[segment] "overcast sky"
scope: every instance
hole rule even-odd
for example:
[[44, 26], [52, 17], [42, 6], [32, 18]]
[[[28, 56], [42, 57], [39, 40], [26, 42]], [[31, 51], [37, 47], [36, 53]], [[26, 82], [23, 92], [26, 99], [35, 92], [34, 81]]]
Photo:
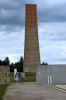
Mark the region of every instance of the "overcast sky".
[[38, 29], [40, 50], [41, 62], [47, 62], [49, 64], [66, 64], [66, 0], [0, 0], [0, 59], [4, 60], [7, 55], [10, 58], [11, 62], [15, 62], [19, 60], [20, 56], [24, 56], [24, 45], [25, 25], [24, 27], [25, 19], [25, 4], [28, 3], [33, 3], [37, 4], [38, 16]]

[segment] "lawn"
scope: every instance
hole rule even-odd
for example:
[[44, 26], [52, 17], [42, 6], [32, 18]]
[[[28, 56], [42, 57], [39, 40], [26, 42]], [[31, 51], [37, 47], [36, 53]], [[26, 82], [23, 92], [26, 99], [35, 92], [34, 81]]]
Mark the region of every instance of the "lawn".
[[[35, 82], [36, 80], [36, 73], [34, 72], [26, 72], [26, 81], [24, 82]], [[14, 77], [14, 73], [12, 71], [9, 76], [10, 78], [10, 82], [15, 82]], [[21, 73], [20, 72], [18, 73], [19, 79], [20, 83], [22, 81], [21, 77]]]
[[6, 88], [7, 86], [3, 84], [0, 84], [0, 100], [2, 100], [3, 95], [5, 94]]

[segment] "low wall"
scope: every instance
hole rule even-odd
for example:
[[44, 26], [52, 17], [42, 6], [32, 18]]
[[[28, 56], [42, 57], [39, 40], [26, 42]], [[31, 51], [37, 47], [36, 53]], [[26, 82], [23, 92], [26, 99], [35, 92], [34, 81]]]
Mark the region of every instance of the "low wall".
[[0, 84], [8, 84], [9, 82], [9, 66], [0, 66]]
[[37, 67], [36, 74], [36, 80], [38, 84], [66, 84], [66, 65], [40, 65]]

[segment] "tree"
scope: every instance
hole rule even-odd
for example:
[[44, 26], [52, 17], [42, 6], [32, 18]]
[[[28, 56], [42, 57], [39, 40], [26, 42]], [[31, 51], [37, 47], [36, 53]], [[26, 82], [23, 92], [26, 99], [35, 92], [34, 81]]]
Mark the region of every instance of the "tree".
[[20, 61], [19, 61], [21, 66], [23, 66], [23, 57], [20, 57]]
[[22, 72], [23, 70], [23, 57], [20, 57], [20, 60], [14, 64], [12, 62], [10, 65], [10, 72], [14, 72], [15, 67], [16, 68], [18, 72]]
[[5, 64], [7, 65], [11, 64], [10, 63], [9, 57], [6, 57], [5, 60]]
[[14, 72], [14, 64], [12, 62], [10, 65], [10, 72]]
[[16, 68], [18, 72], [22, 72], [23, 70], [23, 57], [20, 57], [20, 60], [14, 64], [14, 68]]
[[2, 65], [2, 61], [0, 59], [0, 65]]
[[23, 71], [23, 57], [21, 55], [20, 60], [20, 71], [19, 69], [20, 72]]
[[49, 64], [44, 62], [40, 65], [47, 65]]

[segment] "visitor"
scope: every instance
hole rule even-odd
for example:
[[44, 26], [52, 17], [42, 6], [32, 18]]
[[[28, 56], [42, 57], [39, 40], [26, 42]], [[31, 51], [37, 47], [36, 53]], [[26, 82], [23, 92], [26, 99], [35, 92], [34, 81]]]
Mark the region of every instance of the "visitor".
[[23, 72], [21, 73], [22, 79], [22, 81], [25, 81], [26, 80], [26, 76], [25, 72]]
[[16, 72], [15, 77], [16, 82], [19, 80], [18, 73], [17, 74]]

